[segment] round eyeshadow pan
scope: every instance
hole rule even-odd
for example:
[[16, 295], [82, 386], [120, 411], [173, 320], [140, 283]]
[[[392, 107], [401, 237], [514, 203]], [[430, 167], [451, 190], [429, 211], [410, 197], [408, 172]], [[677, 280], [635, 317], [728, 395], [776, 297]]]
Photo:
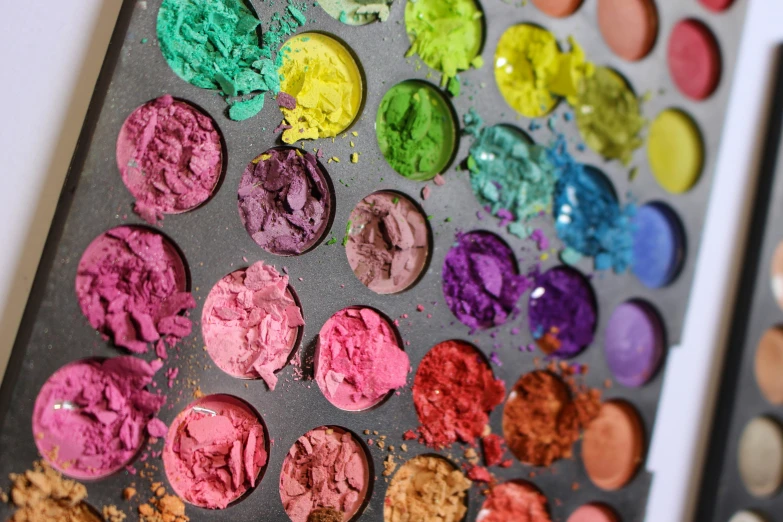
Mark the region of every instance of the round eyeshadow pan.
[[606, 327], [605, 336], [605, 357], [610, 370], [619, 383], [628, 387], [638, 387], [647, 383], [656, 372], [662, 360], [664, 349], [664, 330], [657, 313], [645, 302], [633, 300], [620, 304], [613, 312]]
[[609, 401], [602, 404], [598, 417], [589, 424], [583, 435], [582, 450], [582, 459], [587, 475], [596, 486], [607, 491], [617, 490], [625, 486], [633, 477], [641, 464], [644, 451], [644, 428], [638, 413], [632, 405], [623, 401]]
[[779, 376], [783, 375], [783, 330], [779, 327], [773, 327], [764, 332], [757, 346], [754, 364], [754, 371], [757, 384], [765, 398], [773, 405], [783, 405], [783, 379]]
[[649, 130], [647, 144], [647, 156], [652, 173], [660, 185], [669, 192], [676, 194], [687, 192], [695, 185], [701, 174], [704, 161], [704, 147], [702, 137], [697, 124], [685, 113], [676, 109], [666, 109], [657, 115]]
[[774, 252], [771, 264], [771, 285], [774, 297], [779, 307], [783, 310], [783, 241], [776, 248]]
[[765, 417], [755, 417], [745, 427], [739, 439], [737, 460], [741, 478], [748, 492], [755, 497], [767, 497], [775, 493], [780, 487], [783, 480], [783, 432], [777, 422]]
[[394, 170], [406, 178], [418, 181], [425, 181], [444, 171], [452, 159], [457, 141], [456, 124], [450, 102], [433, 86], [427, 82], [416, 80], [407, 80], [392, 87], [386, 92], [379, 106], [376, 118], [376, 133], [379, 147], [385, 159]]
[[619, 518], [611, 508], [603, 504], [597, 503], [589, 503], [581, 506], [571, 513], [566, 522], [620, 522]]
[[634, 262], [632, 268], [633, 273], [646, 287], [655, 289], [667, 286], [676, 278], [682, 266], [685, 256], [685, 234], [681, 221], [674, 211], [664, 203], [654, 202], [639, 207], [633, 219], [634, 225]]
[[[344, 428], [335, 426], [322, 426], [313, 429], [299, 437], [287, 453], [281, 471], [279, 483], [279, 495], [285, 510], [292, 522], [309, 522], [311, 511], [322, 506], [333, 506], [335, 502], [341, 510], [332, 510], [342, 515], [341, 520], [346, 521], [354, 520], [364, 509], [367, 497], [372, 494], [372, 475], [366, 448], [356, 435]], [[312, 477], [319, 477], [318, 482]]]
[[477, 517], [478, 522], [506, 522], [514, 520], [541, 521], [550, 519], [547, 499], [536, 486], [529, 482], [521, 480], [512, 480], [492, 487], [484, 501]]
[[653, 0], [599, 0], [597, 8], [598, 25], [605, 42], [616, 55], [628, 61], [637, 61], [647, 56], [655, 43], [659, 27], [657, 10]]
[[727, 10], [733, 4], [734, 0], [699, 0], [700, 3], [706, 8], [714, 12], [721, 12]]
[[549, 16], [559, 18], [567, 17], [575, 12], [581, 5], [583, 0], [532, 0], [532, 3], [540, 10]]
[[677, 23], [672, 31], [669, 40], [667, 52], [667, 60], [671, 76], [675, 84], [682, 94], [694, 100], [699, 101], [708, 98], [715, 90], [720, 80], [722, 65], [720, 51], [717, 40], [709, 28], [701, 22], [693, 19], [686, 19]]
[[[191, 403], [179, 413], [170, 426], [165, 441], [162, 458], [167, 478], [177, 495], [193, 505], [208, 509], [223, 509], [238, 500], [261, 481], [268, 462], [270, 439], [262, 419], [246, 402], [234, 396], [223, 394], [207, 395]], [[230, 482], [225, 482], [227, 476]]]

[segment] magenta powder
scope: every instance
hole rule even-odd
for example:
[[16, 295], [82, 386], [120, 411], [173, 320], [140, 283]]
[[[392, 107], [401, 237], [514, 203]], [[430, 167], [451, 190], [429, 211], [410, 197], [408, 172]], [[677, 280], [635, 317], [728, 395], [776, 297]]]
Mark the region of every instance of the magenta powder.
[[332, 209], [330, 189], [325, 175], [312, 154], [293, 148], [277, 148], [270, 150], [253, 160], [246, 168], [242, 176], [238, 191], [238, 203], [241, 219], [248, 233], [259, 246], [271, 253], [283, 255], [297, 255], [305, 252], [314, 246], [323, 235], [328, 225]]
[[136, 200], [134, 211], [151, 224], [165, 214], [174, 214], [191, 210], [206, 201], [215, 189], [221, 173], [222, 149], [220, 137], [211, 118], [186, 102], [175, 100], [168, 94], [138, 107], [125, 121], [119, 134], [116, 147], [117, 163], [124, 183]]
[[273, 391], [278, 380], [274, 372], [284, 367], [296, 343], [299, 332], [304, 323], [301, 309], [294, 299], [289, 287], [288, 275], [282, 275], [272, 266], [259, 261], [246, 269], [238, 270], [222, 278], [211, 290], [204, 304], [202, 315], [202, 332], [207, 351], [217, 366], [230, 375], [241, 378], [262, 378]]
[[122, 226], [110, 230], [99, 236], [88, 246], [79, 263], [76, 280], [76, 294], [80, 307], [92, 326], [116, 344], [135, 353], [147, 352], [149, 342], [166, 340], [170, 346], [191, 333], [191, 321], [180, 313], [196, 306], [193, 297], [186, 289], [186, 275], [184, 262], [174, 247], [160, 234], [141, 227]]
[[450, 310], [464, 324], [474, 329], [501, 325], [518, 312], [517, 303], [520, 297], [531, 284], [530, 280], [523, 275], [519, 275], [514, 255], [510, 248], [494, 233], [480, 231], [457, 234], [456, 242], [446, 256], [443, 265], [443, 293]]
[[58, 370], [46, 381], [35, 402], [33, 417], [33, 434], [39, 452], [56, 468], [67, 475], [79, 479], [104, 477], [129, 464], [141, 447], [145, 437], [145, 429], [150, 422], [153, 437], [158, 435], [161, 422], [153, 418], [165, 402], [165, 396], [150, 393], [146, 388], [162, 365], [160, 360], [150, 363], [132, 356], [122, 356], [104, 360], [91, 359], [71, 363]]
[[546, 354], [559, 358], [568, 358], [576, 356], [593, 341], [597, 317], [596, 301], [591, 285], [583, 275], [571, 267], [557, 266], [536, 277], [535, 286], [531, 293], [528, 308], [528, 316], [531, 333], [539, 346]]

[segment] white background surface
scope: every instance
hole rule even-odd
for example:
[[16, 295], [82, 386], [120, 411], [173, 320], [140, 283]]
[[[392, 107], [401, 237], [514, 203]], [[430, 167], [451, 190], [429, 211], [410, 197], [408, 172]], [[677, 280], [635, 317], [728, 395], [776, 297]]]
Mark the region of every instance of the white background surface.
[[[0, 376], [4, 371], [62, 185], [121, 3], [117, 0], [53, 0], [47, 1], [6, 1], [0, 19], [0, 116], [0, 140], [3, 156], [0, 178]], [[647, 514], [648, 522], [690, 521], [709, 420], [733, 297], [739, 259], [735, 245], [744, 235], [754, 185], [747, 180], [754, 177], [766, 122], [766, 110], [774, 47], [783, 40], [783, 3], [779, 0], [735, 0], [750, 3], [719, 161], [682, 344], [671, 353], [667, 364], [663, 394], [647, 465], [655, 473]]]

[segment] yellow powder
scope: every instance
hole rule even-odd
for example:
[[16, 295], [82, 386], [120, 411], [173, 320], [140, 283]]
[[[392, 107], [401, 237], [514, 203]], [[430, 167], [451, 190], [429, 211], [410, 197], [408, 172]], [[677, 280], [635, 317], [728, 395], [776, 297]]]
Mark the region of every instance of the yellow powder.
[[689, 116], [677, 109], [667, 109], [659, 114], [650, 127], [647, 149], [649, 163], [653, 174], [663, 188], [672, 193], [683, 193], [691, 189], [698, 179], [702, 171], [704, 153], [702, 139], [697, 126]]
[[423, 455], [414, 458], [405, 463], [395, 475], [387, 491], [384, 506], [384, 522], [461, 522], [467, 511], [465, 494], [472, 484], [463, 473], [442, 457]]
[[281, 50], [285, 54], [279, 70], [281, 78], [281, 90], [295, 98], [297, 106], [293, 109], [281, 108], [287, 125], [292, 127], [283, 132], [283, 142], [290, 144], [302, 139], [310, 139], [335, 137], [352, 123], [360, 109], [362, 98], [362, 80], [359, 66], [350, 53], [342, 44], [330, 37], [317, 33], [303, 33], [288, 40]]
[[518, 24], [507, 29], [500, 38], [496, 49], [494, 70], [498, 88], [508, 104], [522, 115], [532, 118], [543, 116], [551, 111], [556, 105], [560, 97], [574, 98], [584, 77], [592, 72], [593, 65], [587, 62], [583, 51], [573, 39], [569, 39], [572, 51], [564, 53], [559, 50], [556, 39], [551, 32], [529, 24]]

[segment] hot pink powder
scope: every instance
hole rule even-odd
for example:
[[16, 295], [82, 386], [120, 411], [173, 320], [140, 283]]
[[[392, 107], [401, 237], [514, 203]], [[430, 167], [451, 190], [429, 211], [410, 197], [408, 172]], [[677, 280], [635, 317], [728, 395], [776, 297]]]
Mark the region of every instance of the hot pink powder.
[[319, 334], [315, 373], [316, 380], [324, 396], [338, 408], [354, 411], [365, 409], [379, 402], [391, 391], [405, 385], [410, 366], [409, 357], [399, 346], [397, 338], [386, 320], [371, 308], [346, 308], [333, 315], [324, 325]]
[[191, 333], [191, 321], [180, 313], [196, 306], [192, 295], [186, 291], [186, 274], [183, 260], [173, 246], [159, 234], [141, 227], [121, 226], [100, 235], [88, 246], [79, 263], [76, 280], [76, 293], [80, 307], [92, 326], [118, 345], [136, 353], [146, 353], [149, 343], [164, 338], [171, 345]]
[[202, 315], [202, 331], [208, 352], [217, 366], [230, 375], [243, 378], [262, 377], [270, 389], [274, 389], [277, 382], [275, 372], [284, 367], [297, 340], [299, 330], [304, 324], [301, 309], [296, 303], [288, 287], [289, 279], [287, 275], [281, 275], [274, 268], [259, 261], [248, 268], [233, 272], [224, 277], [214, 286], [206, 300]]
[[367, 494], [369, 482], [369, 468], [365, 452], [351, 434], [338, 428], [320, 427], [310, 431], [298, 439], [289, 451], [284, 461], [280, 479], [279, 492], [285, 509], [292, 522], [307, 522], [309, 516], [312, 511], [322, 507], [328, 507], [344, 513], [343, 520], [347, 522], [360, 508]]
[[132, 356], [121, 356], [105, 360], [90, 359], [71, 363], [56, 371], [44, 384], [35, 402], [33, 417], [33, 435], [39, 451], [53, 466], [67, 475], [79, 479], [103, 477], [116, 471], [129, 463], [139, 450], [144, 440], [145, 426], [153, 432], [163, 423], [153, 418], [165, 402], [165, 396], [152, 394], [145, 389], [162, 365], [159, 360], [149, 363]]
[[222, 148], [219, 135], [211, 118], [187, 103], [175, 100], [168, 94], [140, 106], [127, 118], [120, 131], [116, 147], [117, 162], [123, 181], [136, 200], [134, 211], [152, 225], [164, 213], [180, 213], [194, 208], [207, 200], [217, 185], [221, 172]]
[[222, 509], [245, 493], [249, 489], [255, 487], [260, 470], [265, 466], [268, 457], [265, 447], [265, 431], [254, 412], [243, 401], [227, 395], [211, 395], [192, 403], [176, 417], [169, 430], [163, 452], [163, 461], [168, 479], [177, 494], [192, 504], [209, 509]]

